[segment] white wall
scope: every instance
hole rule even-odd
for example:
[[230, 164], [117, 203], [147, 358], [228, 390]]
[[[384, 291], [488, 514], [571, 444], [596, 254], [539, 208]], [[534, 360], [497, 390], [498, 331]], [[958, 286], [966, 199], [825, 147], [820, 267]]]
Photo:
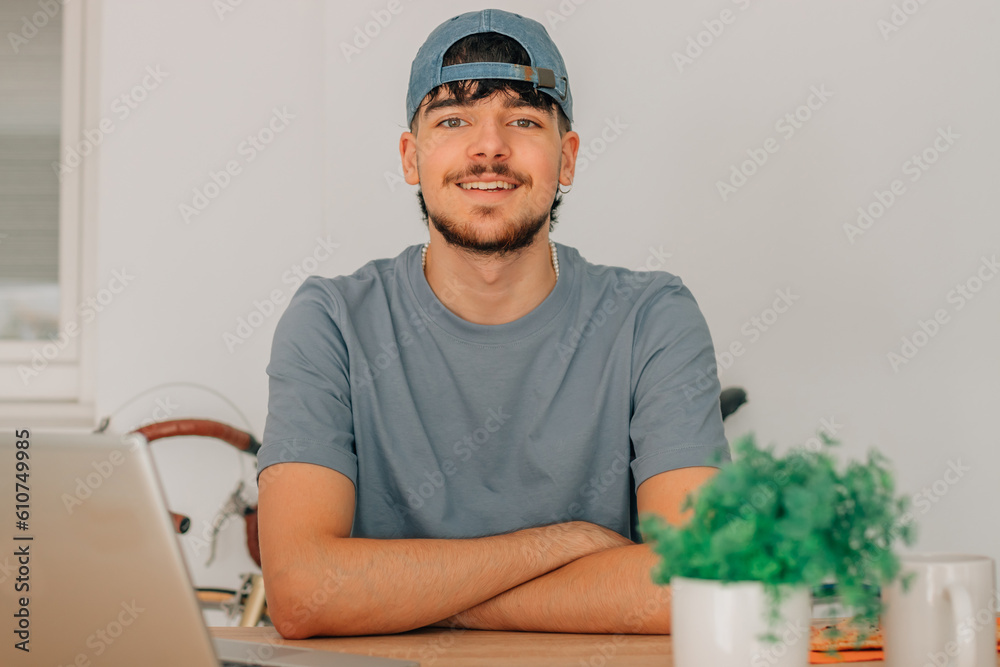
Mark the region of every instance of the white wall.
[[[324, 125], [322, 5], [314, 2], [246, 3], [220, 19], [210, 2], [173, 3], [108, 1], [104, 3], [101, 95], [110, 116], [112, 101], [142, 81], [146, 66], [159, 67], [167, 76], [107, 138], [100, 156], [100, 277], [125, 267], [135, 279], [99, 317], [98, 415], [110, 414], [148, 388], [167, 384], [125, 405], [114, 417], [112, 429], [125, 430], [156, 416], [214, 418], [262, 435], [267, 401], [266, 363], [277, 310], [241, 345], [228, 346], [222, 338], [276, 289], [286, 304], [294, 289], [281, 281], [282, 273], [311, 253], [316, 239], [336, 230], [324, 217], [323, 135]], [[235, 587], [238, 574], [256, 569], [243, 546], [243, 522], [234, 522], [221, 533], [217, 560], [206, 568], [207, 550], [201, 543], [207, 525], [240, 478], [254, 485], [254, 460], [213, 439], [171, 439], [152, 445], [172, 509], [190, 515], [194, 525], [183, 541], [197, 586]], [[241, 170], [201, 213], [185, 221], [179, 209], [232, 160]], [[240, 144], [267, 127], [275, 107], [295, 116], [251, 162]], [[340, 257], [316, 270], [327, 274], [352, 268]]]
[[[639, 267], [651, 259], [650, 246], [672, 255], [664, 268], [685, 278], [708, 319], [718, 352], [742, 342], [742, 355], [720, 361], [722, 384], [746, 387], [751, 401], [726, 423], [730, 441], [749, 431], [782, 447], [808, 440], [827, 418], [851, 458], [877, 447], [894, 461], [900, 487], [910, 494], [937, 487], [917, 500], [922, 549], [971, 551], [1000, 557], [1000, 534], [982, 521], [1000, 501], [993, 473], [1000, 468], [992, 409], [999, 403], [1000, 280], [989, 280], [961, 309], [948, 294], [1000, 250], [996, 203], [998, 80], [998, 5], [988, 0], [952, 2], [814, 0], [808, 3], [715, 0], [682, 3], [498, 2], [493, 4], [545, 22], [567, 61], [575, 100], [575, 130], [600, 153], [578, 174], [553, 237], [597, 263]], [[401, 9], [349, 62], [342, 50], [388, 2], [244, 2], [219, 18], [211, 3], [104, 0], [101, 97], [106, 107], [139, 82], [147, 65], [170, 73], [100, 147], [99, 284], [124, 266], [136, 279], [99, 319], [98, 410], [106, 415], [150, 387], [174, 382], [132, 401], [114, 415], [117, 431], [152, 417], [158, 399], [179, 405], [169, 415], [217, 418], [262, 434], [266, 412], [266, 366], [274, 324], [295, 287], [285, 272], [324, 254], [317, 236], [340, 246], [311, 270], [326, 277], [351, 272], [372, 258], [392, 256], [426, 238], [412, 188], [396, 178], [410, 61], [431, 28], [453, 15], [490, 4], [401, 0]], [[174, 509], [192, 515], [198, 533], [238, 479], [254, 480], [253, 468], [222, 444], [192, 440], [154, 445]], [[237, 572], [250, 570], [236, 523], [223, 531], [218, 561], [209, 568], [187, 540], [197, 584], [232, 587]], [[200, 214], [185, 223], [178, 208], [232, 159], [242, 170]], [[886, 213], [850, 243], [844, 229], [897, 178], [905, 188]], [[296, 116], [251, 163], [238, 151], [242, 140], [265, 127], [276, 106]], [[772, 137], [778, 149], [725, 201], [716, 184]], [[223, 337], [274, 291], [282, 302], [244, 342], [230, 350]], [[887, 357], [940, 309], [947, 319], [910, 360], [894, 369]], [[903, 166], [948, 127], [958, 138], [916, 182]], [[807, 102], [814, 87], [832, 93], [792, 135], [775, 123]], [[680, 69], [673, 58], [725, 11], [729, 12], [698, 57]], [[790, 291], [797, 300], [754, 339], [752, 318], [767, 317], [778, 290]], [[878, 26], [903, 5], [916, 12], [886, 37]], [[945, 475], [952, 461], [968, 467], [960, 477]]]

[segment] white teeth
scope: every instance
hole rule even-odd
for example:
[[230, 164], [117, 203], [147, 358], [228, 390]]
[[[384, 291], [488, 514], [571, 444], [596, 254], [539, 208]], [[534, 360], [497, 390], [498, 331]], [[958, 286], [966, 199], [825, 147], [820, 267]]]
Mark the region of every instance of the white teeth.
[[494, 189], [513, 189], [518, 186], [513, 184], [501, 181], [496, 181], [492, 182], [480, 182], [460, 183], [459, 185], [464, 189], [479, 189], [483, 190]]

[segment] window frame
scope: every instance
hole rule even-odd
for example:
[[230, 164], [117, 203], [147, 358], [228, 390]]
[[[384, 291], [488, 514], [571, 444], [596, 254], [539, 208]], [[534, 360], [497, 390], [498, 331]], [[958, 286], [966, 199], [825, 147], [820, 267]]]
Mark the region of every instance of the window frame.
[[[0, 427], [93, 427], [95, 418], [96, 373], [95, 368], [96, 347], [94, 322], [84, 322], [78, 316], [78, 306], [86, 295], [95, 292], [96, 268], [98, 157], [95, 153], [59, 181], [59, 291], [60, 307], [58, 339], [66, 338], [65, 345], [53, 359], [44, 358], [40, 350], [52, 341], [0, 341]], [[83, 140], [83, 129], [97, 127], [99, 122], [99, 19], [101, 1], [84, 3], [70, 2], [62, 4], [62, 49], [60, 158]], [[40, 357], [45, 361], [44, 369], [27, 384], [21, 379], [20, 366], [31, 368], [33, 359], [40, 366]]]

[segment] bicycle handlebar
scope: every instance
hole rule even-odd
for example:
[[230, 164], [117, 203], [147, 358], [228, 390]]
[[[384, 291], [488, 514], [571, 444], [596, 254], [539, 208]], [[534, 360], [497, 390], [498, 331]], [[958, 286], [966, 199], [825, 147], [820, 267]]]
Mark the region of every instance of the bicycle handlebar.
[[179, 419], [150, 424], [135, 430], [143, 434], [149, 442], [166, 437], [186, 435], [204, 436], [220, 439], [249, 454], [256, 455], [262, 445], [250, 434], [223, 423], [210, 420], [196, 419]]

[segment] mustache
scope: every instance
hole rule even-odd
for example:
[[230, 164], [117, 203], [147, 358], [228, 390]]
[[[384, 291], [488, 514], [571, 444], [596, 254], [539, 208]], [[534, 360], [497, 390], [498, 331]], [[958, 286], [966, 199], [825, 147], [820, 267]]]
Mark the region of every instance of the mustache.
[[489, 165], [480, 164], [472, 166], [464, 172], [451, 179], [454, 183], [463, 178], [477, 177], [485, 173], [489, 173], [514, 180], [519, 184], [530, 183], [530, 178], [514, 172], [508, 165], [501, 163]]

